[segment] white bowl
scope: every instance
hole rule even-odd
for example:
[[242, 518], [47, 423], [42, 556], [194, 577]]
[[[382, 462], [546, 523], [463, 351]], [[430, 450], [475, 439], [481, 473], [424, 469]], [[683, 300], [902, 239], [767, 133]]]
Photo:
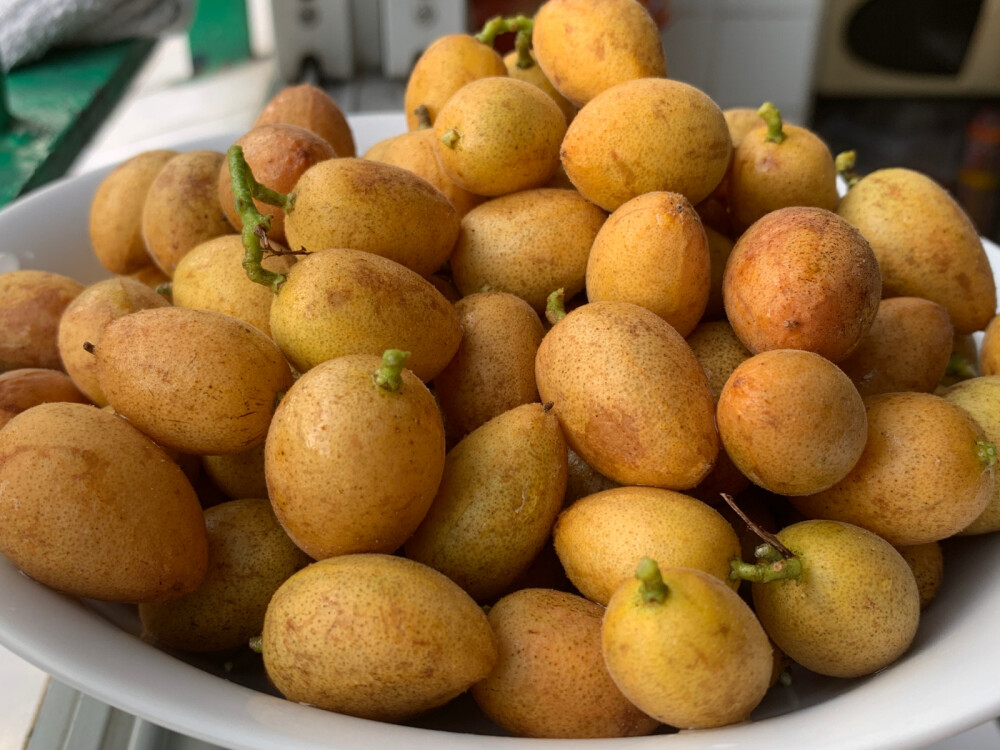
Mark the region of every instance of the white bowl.
[[[995, 635], [1000, 609], [1000, 535], [945, 542], [945, 580], [938, 598], [924, 615], [914, 644], [895, 665], [865, 679], [837, 681], [794, 669], [792, 685], [774, 687], [748, 723], [720, 729], [614, 740], [531, 740], [510, 738], [484, 718], [467, 695], [409, 725], [384, 724], [330, 713], [281, 699], [268, 685], [258, 664], [236, 664], [230, 671], [213, 659], [167, 654], [140, 640], [136, 608], [72, 599], [37, 584], [0, 558], [0, 643], [67, 684], [123, 710], [182, 733], [237, 750], [373, 750], [393, 746], [419, 750], [450, 750], [475, 746], [484, 750], [525, 750], [541, 746], [570, 750], [616, 750], [716, 748], [743, 750], [776, 747], [804, 750], [888, 750], [919, 747], [955, 734], [1000, 714], [1000, 652]], [[52, 184], [0, 211], [0, 272], [18, 267], [54, 270], [89, 284], [107, 276], [94, 257], [86, 234], [91, 195], [108, 169]], [[379, 139], [404, 130], [401, 114], [352, 117], [360, 154]], [[224, 150], [233, 138], [218, 138], [178, 144], [177, 149], [208, 148]], [[993, 268], [1000, 269], [1000, 249], [986, 242]]]

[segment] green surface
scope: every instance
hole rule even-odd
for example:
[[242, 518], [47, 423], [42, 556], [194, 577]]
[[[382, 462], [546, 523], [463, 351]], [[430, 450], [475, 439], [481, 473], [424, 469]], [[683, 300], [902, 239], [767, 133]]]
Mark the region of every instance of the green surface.
[[246, 7], [246, 0], [201, 0], [197, 5], [197, 10], [188, 34], [190, 43], [194, 71], [198, 73], [245, 60], [250, 57], [249, 30]]
[[10, 120], [4, 128], [0, 114], [0, 205], [64, 174], [80, 151], [117, 103], [133, 75], [146, 58], [155, 41], [151, 40], [134, 40], [103, 46], [53, 52], [37, 63], [12, 70], [6, 77], [6, 99]]

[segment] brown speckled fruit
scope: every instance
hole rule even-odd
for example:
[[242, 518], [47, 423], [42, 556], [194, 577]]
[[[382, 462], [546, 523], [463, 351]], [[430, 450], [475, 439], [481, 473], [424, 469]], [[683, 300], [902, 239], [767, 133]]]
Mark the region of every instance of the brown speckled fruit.
[[0, 274], [0, 372], [16, 369], [29, 368], [63, 369], [58, 346], [58, 329], [59, 321], [66, 308], [84, 289], [83, 285], [65, 276], [45, 271], [24, 269]]
[[571, 121], [579, 108], [568, 100], [556, 89], [537, 63], [531, 65], [527, 67], [521, 67], [517, 64], [519, 55], [514, 51], [503, 57], [509, 76], [535, 85], [551, 97], [563, 113], [567, 123]]
[[983, 329], [995, 313], [997, 304], [995, 281], [984, 249], [974, 225], [961, 207], [943, 188], [928, 177], [912, 170], [897, 168], [878, 170], [867, 175], [849, 190], [838, 206], [837, 213], [860, 230], [871, 245], [881, 270], [884, 297], [913, 296], [930, 299], [946, 307], [956, 333], [969, 333]]
[[848, 223], [830, 211], [812, 207], [789, 207], [770, 212], [740, 236], [727, 263], [723, 283], [723, 295], [726, 313], [735, 332], [752, 353], [774, 349], [801, 349], [815, 352], [836, 363], [850, 354], [871, 326], [877, 313], [882, 288], [878, 261], [864, 237]]
[[536, 378], [542, 402], [552, 401], [570, 446], [600, 473], [623, 484], [644, 484], [682, 490], [695, 486], [711, 470], [718, 452], [718, 435], [715, 428], [714, 401], [705, 373], [682, 337], [663, 319], [645, 308], [625, 302], [593, 302], [573, 310], [545, 335], [536, 358]]
[[[315, 163], [338, 156], [333, 147], [313, 132], [299, 126], [281, 123], [257, 126], [237, 139], [234, 144], [242, 147], [244, 158], [256, 181], [270, 189], [282, 194], [290, 193], [303, 172]], [[242, 231], [242, 221], [236, 208], [228, 162], [222, 162], [218, 176], [219, 200], [228, 221], [237, 232]], [[284, 227], [285, 215], [284, 210], [255, 199], [254, 204], [259, 212], [272, 217], [267, 236], [278, 243], [286, 243]]]
[[699, 90], [682, 82], [659, 78], [643, 78], [618, 84], [604, 91], [582, 108], [568, 128], [561, 149], [562, 164], [572, 183], [587, 198], [610, 212], [642, 193], [661, 191], [682, 193], [693, 206], [708, 197], [723, 178], [729, 163], [731, 147], [728, 129], [721, 111], [712, 99]]
[[285, 123], [301, 127], [313, 132], [332, 146], [337, 155], [341, 157], [355, 157], [355, 144], [349, 124], [339, 106], [325, 91], [311, 84], [301, 84], [282, 89], [266, 105], [256, 121], [254, 127], [276, 123]]
[[[179, 262], [173, 278], [172, 291], [173, 304], [180, 307], [210, 310], [230, 315], [254, 326], [270, 336], [270, 310], [275, 296], [269, 287], [251, 281], [242, 265], [245, 251], [240, 235], [227, 234], [197, 245]], [[263, 269], [274, 273], [287, 274], [295, 262], [296, 255], [266, 255], [262, 262]]]
[[434, 380], [435, 395], [442, 410], [448, 431], [459, 436], [470, 432], [491, 419], [514, 407], [537, 401], [538, 397], [534, 368], [535, 355], [544, 334], [542, 323], [537, 313], [523, 300], [511, 294], [496, 291], [473, 294], [454, 304], [463, 334], [457, 352]]
[[898, 551], [910, 567], [916, 580], [920, 598], [920, 610], [925, 609], [936, 596], [942, 582], [944, 565], [942, 548], [940, 542], [929, 542], [924, 544], [896, 547]]
[[730, 376], [735, 369], [752, 355], [736, 336], [728, 322], [724, 320], [701, 322], [685, 339], [706, 372], [713, 395], [717, 399]]
[[881, 301], [873, 324], [852, 353], [838, 364], [851, 379], [863, 397], [880, 393], [907, 391], [933, 392], [946, 373], [953, 345], [953, 331], [947, 311], [940, 305], [929, 300], [912, 297], [893, 297]]
[[225, 495], [232, 499], [267, 497], [267, 490], [264, 467], [264, 444], [262, 443], [253, 448], [239, 453], [216, 455], [206, 455], [201, 457], [202, 470]]
[[664, 567], [660, 571], [665, 588], [662, 599], [654, 599], [647, 583], [635, 576], [624, 582], [609, 601], [602, 626], [602, 649], [609, 672], [625, 696], [649, 715], [675, 727], [686, 729], [717, 727], [745, 721], [766, 693], [773, 669], [773, 650], [760, 624], [749, 607], [734, 590], [711, 575], [694, 569]]
[[142, 211], [141, 224], [142, 235], [148, 251], [156, 264], [166, 275], [172, 277], [178, 263], [187, 252], [200, 243], [217, 236], [233, 232], [220, 202], [218, 188], [218, 174], [225, 160], [224, 154], [208, 150], [198, 150], [179, 154], [170, 159], [157, 174], [147, 192]]
[[472, 696], [488, 717], [514, 735], [526, 737], [585, 738], [639, 736], [651, 733], [660, 723], [641, 712], [623, 696], [608, 674], [601, 650], [602, 607], [574, 594], [539, 588], [517, 590], [499, 601], [489, 610], [488, 619], [497, 636], [499, 659], [490, 674], [472, 687]]
[[105, 268], [115, 274], [129, 274], [153, 264], [153, 260], [148, 253], [141, 232], [142, 209], [148, 189], [159, 171], [177, 152], [169, 150], [151, 150], [136, 155], [115, 168], [101, 183], [94, 194], [89, 216], [89, 232], [92, 246], [98, 259]]
[[277, 346], [262, 331], [233, 317], [216, 312], [174, 307], [141, 310], [108, 323], [95, 350], [98, 382], [112, 408], [160, 444], [186, 453], [207, 454], [241, 452], [263, 441], [274, 410], [277, 394], [292, 386], [292, 372]]
[[459, 215], [447, 197], [427, 181], [406, 169], [366, 159], [340, 158], [319, 162], [304, 172], [295, 185], [296, 200], [293, 208], [286, 213], [285, 229], [289, 248], [314, 253], [333, 248], [345, 248], [372, 253], [394, 260], [425, 277], [438, 271], [451, 253], [459, 228]]
[[168, 602], [143, 604], [138, 607], [145, 637], [162, 646], [195, 652], [209, 652], [241, 647], [260, 634], [268, 604], [275, 591], [289, 577], [311, 561], [290, 539], [278, 523], [266, 498], [227, 501], [207, 509], [204, 514], [208, 540], [208, 573], [199, 587], [191, 593]]
[[93, 354], [84, 349], [85, 342], [95, 345], [99, 343], [104, 327], [113, 320], [140, 310], [169, 306], [169, 302], [162, 296], [140, 282], [125, 278], [114, 278], [99, 282], [87, 288], [76, 297], [61, 317], [58, 332], [59, 351], [66, 371], [80, 390], [96, 405], [105, 406], [108, 402], [98, 382], [96, 360]]
[[1000, 315], [991, 319], [984, 332], [979, 354], [979, 363], [983, 375], [1000, 375]]
[[753, 584], [753, 598], [756, 612], [769, 637], [792, 660], [814, 672], [835, 677], [856, 677], [869, 674], [893, 662], [907, 650], [915, 635], [919, 619], [919, 594], [912, 571], [904, 559], [888, 542], [862, 528], [835, 521], [804, 521], [785, 528], [776, 536], [802, 562], [802, 580], [781, 580]]
[[623, 81], [651, 77], [665, 77], [667, 73], [666, 61], [658, 29], [645, 7], [635, 0], [550, 0], [542, 5], [535, 17], [532, 36], [534, 54], [545, 74], [565, 97], [578, 106], [585, 104], [601, 92]]
[[466, 84], [480, 78], [492, 76], [507, 76], [507, 70], [500, 55], [489, 45], [485, 44], [468, 34], [452, 34], [439, 37], [427, 47], [415, 63], [408, 79], [404, 96], [404, 108], [408, 130], [416, 130], [420, 125], [420, 120], [415, 110], [422, 105], [427, 109], [430, 120], [433, 125], [441, 108], [451, 96]]
[[747, 359], [735, 369], [723, 388], [718, 401], [717, 422], [721, 440], [733, 463], [756, 484], [775, 493], [787, 495], [807, 495], [826, 489], [843, 479], [859, 459], [866, 445], [867, 429], [864, 403], [851, 381], [839, 368], [815, 353], [796, 350], [771, 350]]
[[0, 526], [0, 552], [34, 580], [71, 595], [120, 602], [164, 601], [195, 590], [206, 574], [207, 542], [202, 512], [196, 495], [180, 468], [156, 445], [119, 416], [95, 407], [76, 403], [46, 403], [19, 414], [0, 430], [0, 513], [5, 521]]
[[633, 575], [642, 556], [652, 557], [666, 566], [693, 568], [709, 573], [734, 588], [738, 583], [729, 579], [730, 560], [740, 555], [739, 541], [732, 527], [718, 512], [701, 501], [681, 493], [652, 487], [619, 487], [582, 498], [561, 513], [553, 533], [556, 550], [569, 578], [583, 595], [604, 606], [619, 586]]
[[633, 198], [614, 211], [600, 229], [591, 247], [587, 265], [586, 280], [587, 297], [590, 301], [613, 300], [631, 302], [648, 308], [668, 322], [683, 336], [687, 336], [701, 319], [707, 303], [711, 284], [710, 255], [707, 236], [699, 216], [683, 195], [667, 192], [652, 192]]
[[527, 301], [537, 313], [543, 314], [548, 295], [561, 287], [568, 299], [584, 289], [588, 256], [595, 237], [607, 217], [605, 213], [574, 190], [542, 188], [515, 193], [491, 200], [473, 209], [462, 220], [461, 229], [450, 263], [456, 286], [465, 296], [481, 291], [484, 287], [513, 294]]
[[317, 562], [296, 573], [277, 591], [268, 608], [263, 629], [262, 656], [269, 679], [286, 698], [340, 713], [383, 721], [398, 721], [444, 704], [486, 676], [497, 660], [496, 640], [482, 610], [464, 591], [442, 574], [416, 562], [392, 555], [342, 555]]
[[[945, 400], [958, 405], [968, 411], [982, 429], [986, 439], [996, 446], [1000, 446], [1000, 376], [992, 375], [973, 378], [956, 384], [941, 393]], [[979, 516], [961, 532], [964, 534], [979, 534], [1000, 530], [1000, 480], [995, 480], [993, 493], [987, 506]]]
[[807, 517], [836, 519], [861, 526], [897, 545], [910, 545], [943, 539], [962, 531], [984, 511], [993, 493], [995, 458], [991, 461], [984, 431], [965, 409], [936, 395], [923, 393], [889, 393], [867, 398], [868, 436], [861, 458], [847, 476], [832, 487], [816, 495], [791, 499], [794, 506]]
[[42, 368], [21, 368], [0, 374], [0, 429], [18, 414], [38, 404], [52, 402], [71, 402], [87, 404], [89, 400], [75, 386], [69, 376], [60, 371]]
[[445, 441], [441, 416], [431, 393], [413, 373], [403, 368], [398, 389], [377, 386], [374, 375], [382, 368], [382, 358], [371, 355], [349, 355], [326, 361], [300, 377], [279, 403], [265, 443], [265, 472], [269, 495], [279, 520], [297, 545], [315, 559], [356, 552], [392, 552], [399, 548], [423, 520], [438, 488], [445, 465]]
[[505, 76], [478, 79], [463, 86], [443, 105], [433, 125], [436, 154], [444, 172], [459, 186], [477, 195], [498, 196], [542, 186], [554, 176], [559, 163], [559, 151], [566, 129], [566, 120], [554, 101], [538, 87], [524, 81]]

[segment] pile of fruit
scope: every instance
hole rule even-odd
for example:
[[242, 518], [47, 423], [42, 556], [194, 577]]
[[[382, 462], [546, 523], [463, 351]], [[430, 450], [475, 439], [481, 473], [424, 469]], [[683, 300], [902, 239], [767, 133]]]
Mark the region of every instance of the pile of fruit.
[[[887, 169], [859, 178], [808, 129], [784, 123], [773, 106], [724, 112], [701, 90], [668, 78], [659, 31], [637, 0], [548, 0], [534, 18], [495, 19], [479, 34], [439, 38], [417, 61], [405, 91], [408, 129], [359, 156], [347, 121], [330, 97], [310, 85], [282, 90], [227, 153], [150, 151], [121, 164], [92, 198], [92, 247], [112, 277], [88, 287], [54, 273], [21, 269], [0, 275], [0, 552], [34, 580], [70, 595], [136, 605], [148, 641], [176, 651], [231, 653], [253, 641], [271, 683], [288, 699], [355, 716], [402, 722], [469, 692], [489, 719], [515, 736], [612, 738], [744, 722], [791, 663], [834, 679], [872, 674], [905, 654], [943, 577], [942, 539], [1000, 530], [1000, 484], [994, 480], [1000, 413], [1000, 336], [993, 272], [970, 220], [938, 184], [908, 169]], [[516, 33], [516, 51], [502, 59], [491, 43], [499, 33]], [[849, 177], [850, 189], [838, 198], [837, 171]]]

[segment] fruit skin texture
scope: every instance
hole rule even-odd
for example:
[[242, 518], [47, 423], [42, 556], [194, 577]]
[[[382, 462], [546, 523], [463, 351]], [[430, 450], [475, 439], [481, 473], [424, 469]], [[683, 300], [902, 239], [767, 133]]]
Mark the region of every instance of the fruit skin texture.
[[269, 678], [286, 698], [340, 713], [382, 721], [399, 721], [446, 703], [489, 674], [497, 658], [496, 640], [484, 613], [470, 597], [444, 575], [411, 560], [387, 555], [364, 554], [340, 556], [316, 562], [289, 578], [274, 595], [265, 616], [262, 644], [263, 661]]
[[884, 297], [913, 296], [929, 299], [946, 307], [957, 335], [983, 330], [996, 311], [997, 299], [994, 276], [976, 229], [964, 211], [941, 186], [920, 173], [900, 168], [873, 171], [850, 189], [838, 206], [837, 213], [860, 230], [871, 245], [881, 269]]
[[911, 297], [895, 297], [881, 300], [877, 314], [870, 329], [850, 355], [838, 364], [852, 380], [863, 397], [883, 393], [905, 391], [932, 392], [945, 376], [953, 345], [953, 329], [946, 310], [940, 305], [929, 300]]
[[233, 232], [220, 202], [217, 184], [219, 172], [226, 158], [223, 154], [208, 150], [197, 150], [178, 154], [165, 163], [148, 188], [142, 210], [141, 229], [143, 240], [150, 255], [155, 263], [167, 276], [172, 277], [178, 262], [193, 247], [211, 238]]
[[354, 141], [350, 126], [338, 105], [325, 91], [313, 85], [304, 83], [299, 85], [286, 87], [277, 93], [266, 105], [254, 123], [254, 128], [275, 123], [285, 123], [301, 127], [311, 131], [331, 145], [338, 157], [352, 157], [356, 155]]
[[667, 76], [667, 66], [660, 35], [655, 23], [644, 7], [634, 0], [547, 0], [536, 14], [532, 35], [533, 51], [539, 65], [557, 90], [577, 106], [583, 105], [601, 92], [618, 83], [639, 78]]
[[719, 397], [716, 417], [721, 440], [732, 462], [756, 484], [778, 494], [805, 495], [827, 489], [845, 477], [861, 456], [868, 436], [865, 406], [853, 383], [841, 370], [818, 354], [797, 350], [771, 350], [754, 356], [739, 365], [727, 381]]
[[647, 309], [626, 302], [593, 302], [572, 311], [546, 334], [536, 357], [536, 380], [543, 403], [552, 401], [570, 447], [597, 471], [622, 484], [644, 484], [681, 490], [696, 486], [712, 468], [720, 446], [715, 425], [715, 405], [705, 372], [684, 340], [666, 321]]
[[404, 96], [404, 108], [408, 129], [412, 131], [419, 127], [419, 120], [414, 110], [421, 105], [426, 106], [433, 125], [441, 108], [452, 95], [466, 84], [480, 78], [492, 76], [507, 76], [507, 70], [502, 58], [492, 47], [481, 42], [467, 34], [453, 34], [441, 37], [430, 44], [417, 60], [409, 76]]
[[[956, 383], [941, 394], [944, 399], [965, 409], [976, 421], [982, 429], [986, 439], [996, 446], [1000, 445], [1000, 376], [989, 375], [974, 378]], [[1000, 530], [1000, 480], [995, 479], [993, 492], [985, 509], [975, 520], [962, 530], [962, 535], [987, 533]]]
[[285, 230], [289, 248], [296, 251], [303, 249], [311, 253], [333, 248], [348, 248], [365, 251], [391, 259], [426, 277], [438, 271], [450, 254], [459, 230], [459, 219], [454, 207], [444, 194], [424, 179], [403, 168], [366, 159], [339, 158], [322, 161], [305, 170], [295, 185], [296, 200], [293, 208], [286, 213]]
[[[242, 147], [245, 160], [257, 182], [281, 194], [286, 194], [292, 191], [298, 179], [307, 168], [318, 162], [338, 156], [333, 147], [313, 132], [294, 125], [277, 123], [255, 127], [233, 143]], [[224, 161], [220, 167], [218, 178], [219, 201], [228, 221], [237, 233], [242, 230], [242, 220], [237, 211], [233, 194], [228, 161]], [[282, 209], [255, 199], [254, 204], [261, 214], [271, 216], [271, 223], [267, 233], [268, 238], [279, 243], [286, 243], [284, 227], [285, 214]]]
[[139, 310], [169, 306], [169, 302], [162, 296], [140, 282], [126, 278], [112, 278], [97, 283], [83, 290], [67, 307], [60, 319], [58, 331], [58, 344], [64, 367], [78, 388], [97, 406], [106, 406], [108, 402], [99, 384], [95, 357], [83, 348], [84, 343], [98, 344], [104, 327], [112, 320]]
[[352, 354], [380, 355], [387, 349], [398, 348], [411, 352], [406, 366], [424, 381], [430, 381], [450, 362], [460, 344], [462, 333], [455, 309], [429, 281], [401, 264], [368, 252], [350, 249], [332, 249], [306, 255], [292, 267], [284, 284], [271, 303], [269, 323], [272, 336], [292, 365], [302, 372], [334, 357]]
[[777, 536], [802, 562], [802, 579], [754, 583], [752, 587], [755, 610], [769, 637], [792, 660], [817, 673], [837, 677], [856, 677], [869, 674], [893, 662], [907, 650], [915, 635], [919, 619], [920, 597], [912, 571], [900, 554], [887, 542], [875, 534], [847, 523], [820, 520], [801, 522], [785, 528]]
[[159, 171], [177, 153], [170, 150], [153, 150], [141, 153], [120, 164], [103, 180], [95, 192], [89, 215], [89, 233], [93, 249], [98, 259], [107, 270], [117, 274], [129, 274], [154, 263], [147, 251], [141, 233], [141, 214], [147, 190]]
[[605, 606], [618, 587], [634, 575], [636, 565], [643, 556], [649, 556], [666, 566], [698, 569], [715, 576], [735, 589], [739, 582], [729, 579], [730, 561], [741, 553], [736, 532], [717, 511], [701, 501], [681, 493], [653, 487], [619, 487], [582, 498], [560, 513], [553, 534], [555, 547], [568, 577], [585, 597]]
[[845, 478], [825, 491], [810, 496], [790, 498], [792, 503], [806, 518], [828, 518], [862, 526], [896, 545], [911, 545], [940, 540], [958, 533], [978, 518], [990, 502], [995, 486], [995, 469], [979, 455], [979, 442], [986, 439], [984, 432], [965, 409], [936, 395], [923, 393], [888, 393], [864, 399], [868, 423], [868, 436], [862, 456]]
[[767, 126], [757, 128], [746, 134], [734, 150], [728, 178], [728, 200], [734, 224], [741, 231], [769, 212], [788, 206], [811, 206], [833, 211], [838, 204], [834, 159], [825, 143], [815, 134], [806, 128], [785, 124], [782, 130], [786, 137], [781, 143], [766, 142]]
[[402, 545], [422, 521], [438, 489], [445, 463], [445, 444], [442, 420], [432, 395], [414, 374], [404, 368], [399, 392], [388, 391], [375, 385], [373, 375], [381, 368], [381, 358], [370, 355], [350, 355], [327, 361], [304, 374], [288, 391], [277, 408], [265, 444], [265, 472], [268, 490], [277, 517], [297, 545], [315, 559], [357, 552], [392, 552]]
[[692, 86], [668, 79], [642, 78], [618, 84], [604, 91], [582, 108], [568, 128], [561, 147], [562, 164], [573, 185], [587, 198], [609, 212], [642, 193], [661, 191], [682, 193], [693, 206], [708, 197], [724, 177], [730, 159], [731, 143], [727, 125], [720, 109], [707, 95]]
[[[443, 105], [434, 122], [435, 152], [443, 170], [457, 185], [475, 194], [493, 197], [542, 186], [553, 177], [559, 164], [559, 149], [566, 131], [566, 120], [552, 98], [532, 84], [505, 76], [478, 79], [463, 86]], [[445, 141], [453, 136], [457, 139], [449, 145]]]
[[537, 313], [544, 314], [548, 294], [563, 287], [566, 300], [584, 289], [588, 257], [595, 237], [607, 218], [605, 212], [571, 189], [541, 188], [522, 191], [490, 200], [473, 209], [462, 220], [460, 233], [450, 261], [455, 284], [463, 295], [471, 295], [482, 290], [483, 286], [513, 294], [527, 301]]
[[266, 498], [231, 500], [205, 510], [205, 522], [208, 538], [208, 573], [197, 590], [168, 602], [140, 604], [139, 611], [144, 636], [161, 646], [195, 652], [209, 652], [242, 647], [261, 632], [265, 612], [271, 596], [286, 579], [311, 561], [288, 537], [277, 521]]
[[769, 684], [773, 665], [772, 648], [755, 615], [732, 588], [705, 572], [683, 568], [665, 568], [660, 571], [669, 593], [662, 603], [645, 603], [640, 593], [641, 582], [633, 577], [622, 584], [609, 601], [602, 625], [602, 649], [609, 672], [624, 695], [647, 714], [680, 729], [717, 727], [744, 721], [764, 696]]
[[879, 267], [871, 248], [861, 233], [829, 210], [811, 207], [788, 207], [771, 212], [751, 226], [738, 240], [727, 263], [723, 281], [723, 294], [726, 313], [736, 334], [753, 354], [772, 349], [802, 349], [815, 352], [836, 363], [848, 356], [871, 327], [877, 313], [882, 290]]
[[0, 274], [0, 372], [25, 368], [63, 369], [58, 347], [58, 327], [61, 316], [69, 305], [84, 289], [83, 285], [65, 276], [45, 271], [23, 269]]
[[103, 600], [133, 603], [171, 599], [194, 590], [204, 578], [207, 566], [207, 538], [199, 500], [180, 468], [162, 450], [122, 418], [95, 407], [73, 403], [49, 403], [33, 407], [12, 419], [0, 432], [0, 552], [32, 578], [52, 588], [73, 595]]
[[55, 402], [72, 402], [86, 404], [90, 403], [86, 396], [78, 390], [68, 375], [60, 371], [42, 368], [21, 368], [0, 374], [0, 429], [17, 414], [42, 403]]
[[113, 320], [105, 327], [95, 351], [99, 384], [112, 408], [161, 445], [191, 454], [217, 454], [241, 452], [263, 441], [274, 410], [276, 395], [292, 386], [292, 373], [277, 346], [262, 331], [233, 317], [216, 312], [175, 307], [165, 307], [142, 310]]
[[538, 347], [544, 335], [544, 328], [537, 314], [524, 300], [505, 292], [492, 291], [469, 295], [454, 304], [462, 330], [462, 339], [454, 356], [434, 380], [435, 395], [444, 415], [449, 432], [459, 435], [465, 435], [491, 419], [515, 407], [538, 400], [534, 363]]
[[497, 636], [499, 656], [496, 666], [485, 679], [473, 685], [471, 692], [477, 703], [493, 721], [517, 736], [564, 738], [582, 738], [639, 736], [651, 733], [660, 723], [643, 714], [623, 696], [608, 674], [601, 650], [602, 607], [574, 594], [542, 588], [530, 588], [516, 591], [497, 602], [489, 611], [488, 619]]
[[494, 418], [469, 434], [448, 453], [440, 485], [426, 516], [404, 546], [407, 557], [430, 566], [449, 576], [478, 601], [488, 601], [504, 592], [529, 566], [550, 537], [552, 527], [562, 505], [566, 485], [567, 459], [565, 440], [556, 417], [537, 403], [521, 405]]
[[707, 236], [697, 213], [683, 195], [667, 192], [653, 192], [636, 197], [619, 207], [602, 226], [591, 247], [586, 270], [587, 297], [590, 301], [615, 300], [631, 302], [649, 308], [669, 323], [683, 336], [689, 335], [701, 319], [707, 304], [711, 283], [710, 256]]

